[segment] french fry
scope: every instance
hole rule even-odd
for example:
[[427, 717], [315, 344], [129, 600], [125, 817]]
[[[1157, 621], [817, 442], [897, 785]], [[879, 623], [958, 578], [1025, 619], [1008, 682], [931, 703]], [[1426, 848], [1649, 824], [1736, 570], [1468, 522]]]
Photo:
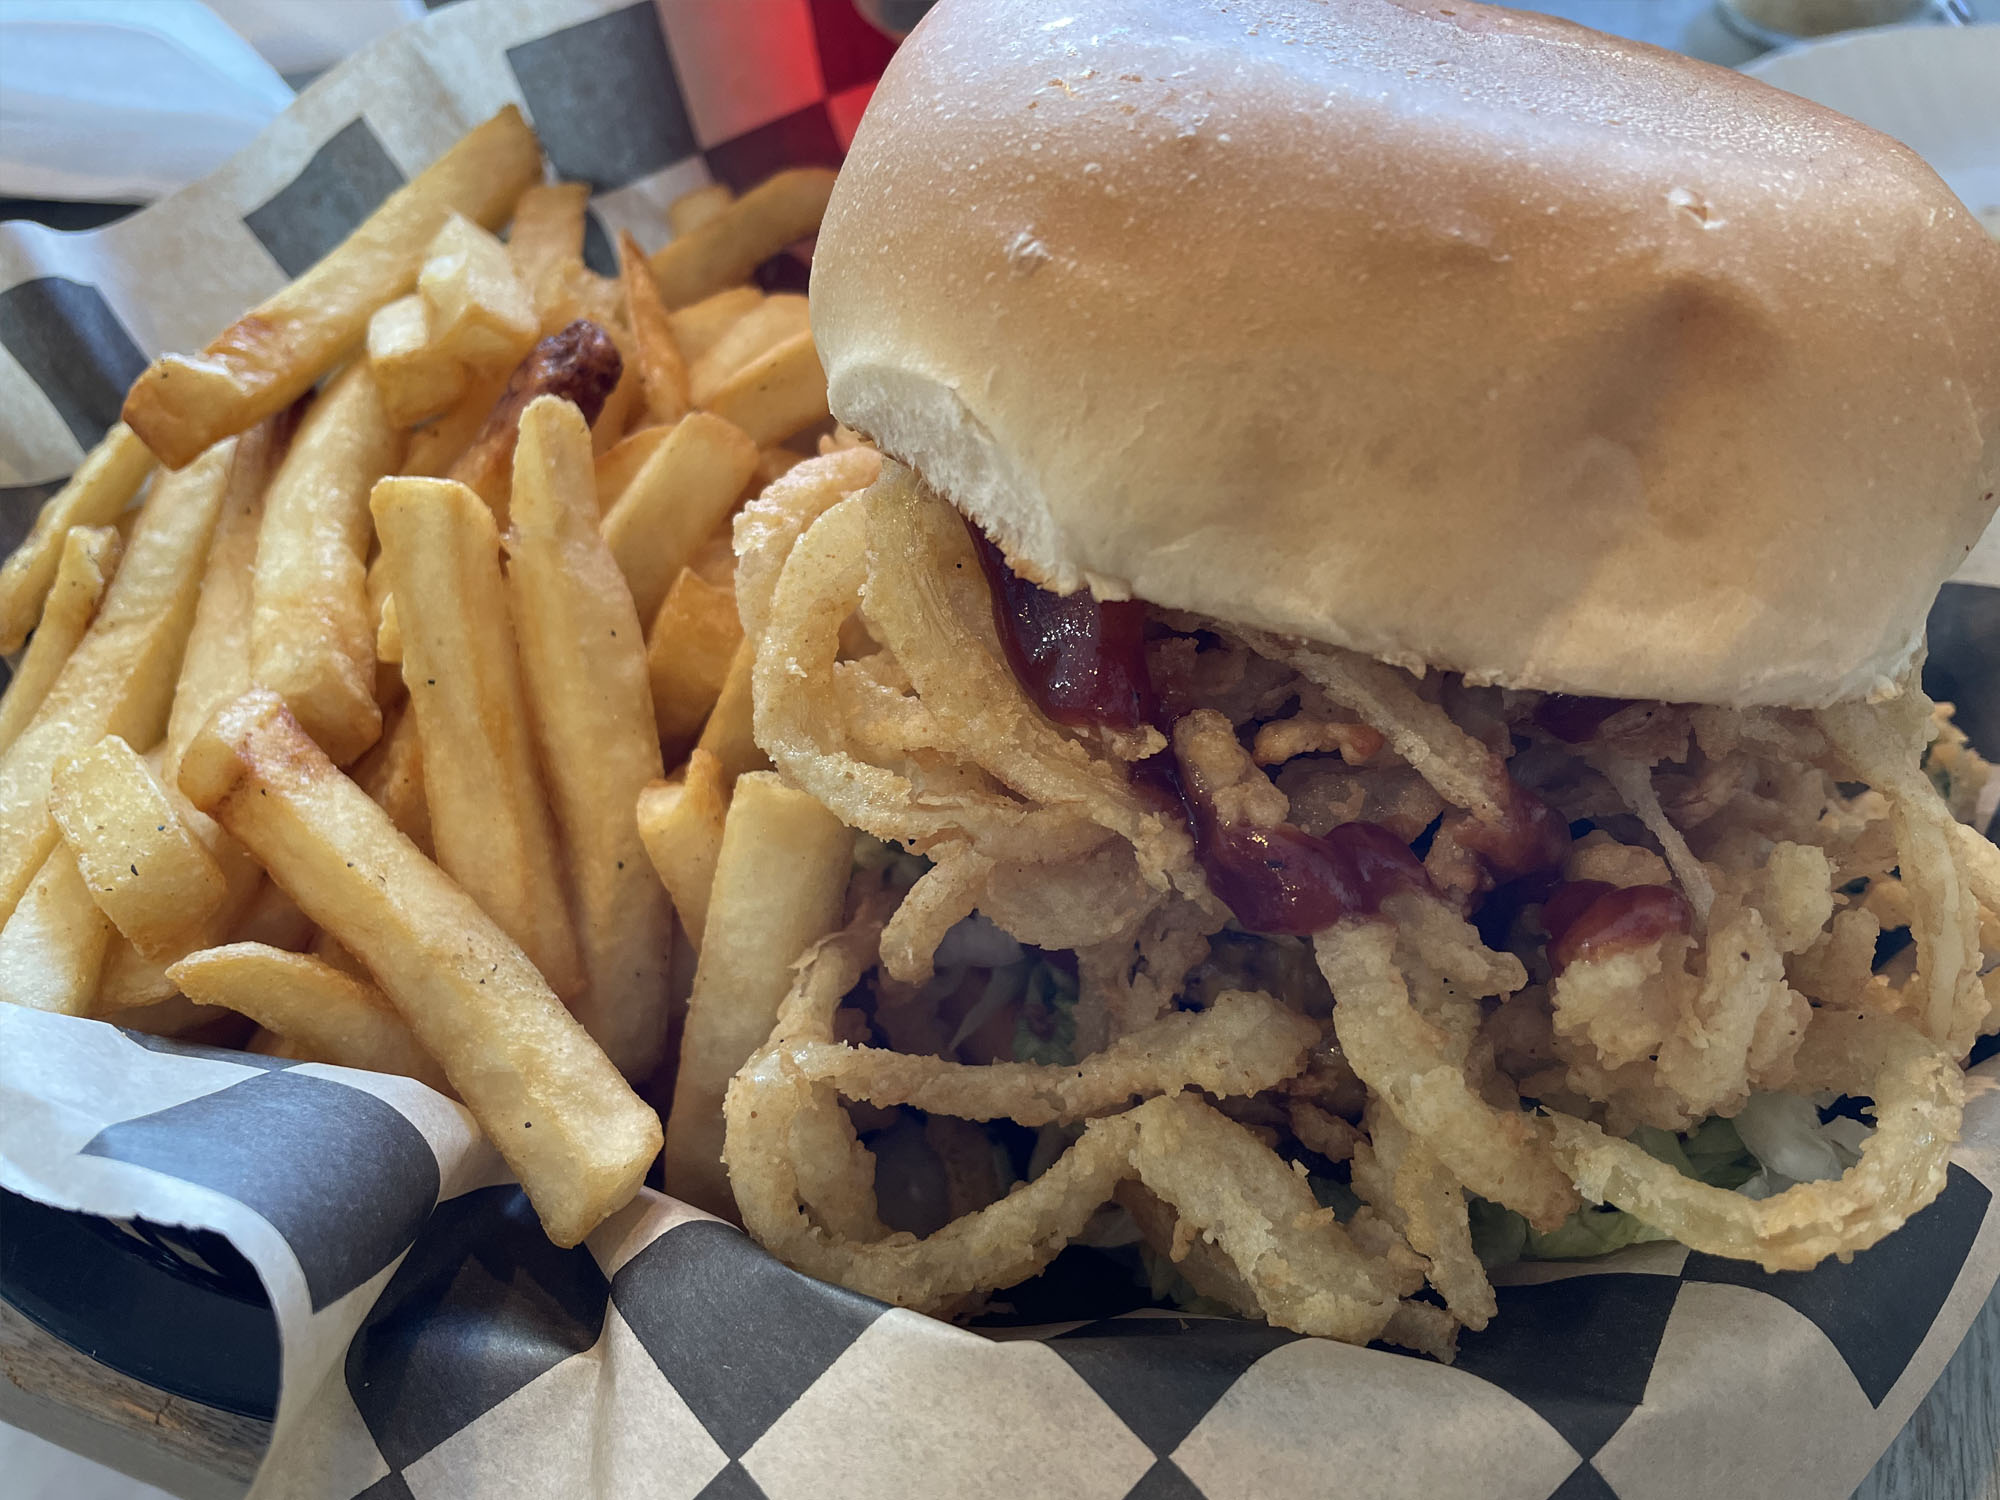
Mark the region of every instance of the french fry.
[[[664, 764], [675, 765], [691, 750], [718, 699], [744, 635], [731, 589], [710, 584], [690, 568], [683, 568], [660, 605], [648, 639], [647, 658], [656, 725], [661, 742]], [[691, 934], [700, 929], [683, 919]]]
[[665, 1043], [672, 919], [664, 893], [650, 872], [632, 815], [639, 791], [664, 773], [650, 706], [642, 632], [629, 590], [599, 530], [587, 429], [574, 406], [546, 396], [530, 404], [522, 416], [516, 454], [508, 580], [530, 721], [568, 860], [571, 904], [588, 984], [573, 1009], [627, 1076], [642, 1077], [658, 1062]]
[[229, 884], [216, 860], [189, 829], [139, 756], [121, 739], [109, 735], [95, 745], [58, 761], [51, 781], [50, 810], [96, 904], [144, 958], [165, 962], [181, 955], [202, 938], [222, 910]]
[[734, 374], [786, 342], [810, 330], [808, 299], [794, 292], [770, 295], [726, 330], [690, 367], [689, 379], [691, 395], [696, 405], [707, 405]]
[[407, 1024], [379, 989], [311, 956], [253, 943], [241, 943], [198, 950], [168, 967], [167, 976], [189, 1000], [247, 1015], [307, 1057], [341, 1066], [411, 1077], [438, 1089], [446, 1086], [443, 1072], [418, 1043]]
[[169, 467], [180, 468], [217, 440], [236, 434], [287, 406], [362, 342], [374, 309], [414, 288], [426, 249], [454, 211], [490, 228], [505, 222], [522, 191], [542, 175], [541, 147], [517, 109], [510, 105], [473, 131], [387, 200], [339, 246], [283, 290], [234, 322], [198, 356], [167, 355], [153, 362], [135, 383], [125, 401], [124, 420]]
[[413, 293], [385, 304], [370, 317], [366, 334], [367, 359], [389, 421], [396, 427], [414, 426], [447, 411], [467, 390], [472, 374], [450, 349], [432, 339], [429, 313], [423, 296]]
[[382, 739], [351, 769], [354, 779], [367, 795], [386, 811], [395, 827], [429, 858], [433, 858], [433, 840], [417, 722], [406, 703], [388, 719]]
[[403, 635], [403, 664], [427, 773], [424, 786], [437, 862], [517, 942], [558, 995], [568, 1001], [582, 992], [585, 977], [564, 895], [554, 823], [535, 763], [492, 513], [472, 490], [447, 480], [392, 478], [377, 484], [371, 503]]
[[755, 643], [745, 638], [738, 646], [716, 701], [698, 739], [698, 748], [714, 755], [721, 764], [725, 785], [732, 786], [744, 772], [770, 769], [769, 760], [755, 742], [752, 727], [752, 670], [755, 659]]
[[14, 910], [0, 929], [0, 1002], [68, 1015], [90, 1015], [113, 927], [92, 900], [75, 858], [66, 847], [59, 845], [50, 851]]
[[129, 427], [115, 423], [63, 486], [44, 503], [28, 536], [0, 566], [0, 655], [18, 650], [40, 618], [47, 593], [56, 576], [66, 535], [72, 527], [110, 525], [126, 510], [156, 466], [152, 453]]
[[141, 956], [130, 942], [113, 928], [105, 954], [96, 997], [91, 1003], [90, 1014], [111, 1019], [121, 1025], [135, 1024], [123, 1013], [143, 1010], [180, 999], [179, 994], [165, 973], [164, 965]]
[[698, 360], [739, 321], [760, 306], [765, 296], [755, 286], [731, 286], [669, 314], [673, 332], [685, 359], [691, 362]]
[[502, 376], [474, 383], [450, 409], [412, 434], [401, 470], [410, 476], [445, 477], [468, 451], [507, 388], [509, 376]]
[[733, 203], [735, 195], [725, 183], [711, 183], [679, 196], [668, 205], [666, 215], [670, 232], [677, 237], [687, 235], [719, 215]]
[[247, 1047], [244, 1033], [254, 1033], [252, 1022], [231, 1012], [197, 1004], [170, 988], [161, 973], [160, 985], [165, 989], [160, 998], [142, 1005], [122, 1010], [103, 1017], [123, 1029], [162, 1037], [197, 1039], [209, 1045]]
[[710, 398], [707, 408], [738, 426], [760, 447], [779, 443], [829, 416], [826, 381], [810, 332], [802, 333], [767, 351], [734, 373]]
[[332, 765], [272, 692], [253, 691], [218, 713], [191, 746], [182, 768], [182, 790], [247, 846], [315, 922], [360, 957], [518, 1177], [554, 1244], [572, 1246], [633, 1197], [661, 1142], [660, 1125], [515, 946], [472, 900], [396, 831], [387, 814]]
[[728, 809], [703, 931], [702, 950], [684, 1030], [673, 1101], [666, 1132], [665, 1181], [668, 1192], [708, 1211], [734, 1217], [734, 1203], [721, 1161], [724, 1131], [722, 1104], [729, 1079], [769, 1038], [780, 1004], [792, 984], [793, 966], [810, 945], [838, 927], [852, 864], [853, 836], [837, 817], [806, 793], [787, 787], [773, 774], [751, 774], [738, 781]]
[[620, 383], [625, 361], [606, 329], [590, 321], [575, 321], [543, 339], [513, 371], [500, 398], [491, 407], [471, 444], [451, 467], [447, 476], [470, 487], [486, 501], [503, 527], [507, 520], [515, 446], [521, 413], [536, 398], [547, 394], [575, 403], [588, 421], [597, 418]]
[[697, 955], [705, 925], [729, 800], [717, 759], [699, 750], [692, 755], [681, 780], [654, 782], [642, 791], [636, 808], [640, 837]]
[[59, 837], [47, 806], [51, 776], [58, 760], [111, 734], [140, 743], [153, 743], [164, 731], [175, 672], [192, 622], [203, 559], [226, 493], [236, 447], [233, 441], [220, 445], [177, 474], [162, 476], [150, 493], [99, 611], [28, 725], [0, 757], [0, 913], [10, 913]]
[[532, 291], [549, 268], [563, 261], [581, 258], [585, 236], [589, 185], [580, 181], [529, 186], [518, 201], [507, 243], [507, 251], [522, 282]]
[[452, 215], [432, 241], [418, 278], [418, 289], [426, 310], [429, 342], [472, 374], [489, 375], [510, 371], [538, 339], [538, 321], [531, 293], [521, 282], [506, 249], [494, 235], [460, 215]]
[[289, 951], [304, 950], [314, 935], [311, 922], [284, 891], [266, 878], [227, 936], [233, 941], [259, 943]]
[[395, 467], [402, 438], [387, 421], [367, 363], [358, 359], [332, 382], [310, 409], [269, 487], [257, 543], [252, 589], [250, 640], [252, 679], [282, 694], [300, 721], [337, 763], [348, 764], [379, 738], [382, 717], [374, 696], [375, 623], [366, 603], [365, 562], [371, 535], [367, 501], [372, 483]]
[[633, 478], [673, 432], [673, 427], [649, 425], [632, 432], [596, 459], [594, 473], [600, 508], [608, 512]]
[[729, 513], [756, 468], [759, 453], [748, 437], [728, 422], [703, 411], [686, 415], [637, 473], [602, 518], [601, 532], [627, 583], [641, 619], [652, 619], [675, 577]]
[[[394, 596], [390, 594], [381, 603], [375, 639], [375, 649], [378, 662], [385, 665], [394, 665], [400, 670], [404, 657], [403, 640], [399, 613]], [[448, 484], [455, 481], [440, 481]]]
[[123, 542], [114, 526], [77, 527], [65, 533], [55, 577], [43, 604], [40, 621], [0, 700], [0, 753], [13, 742], [30, 721], [90, 623], [108, 586]]
[[815, 233], [827, 207], [835, 173], [825, 168], [796, 168], [776, 173], [701, 225], [668, 243], [651, 257], [650, 265], [668, 307], [683, 307], [732, 284], [747, 280], [758, 265], [797, 241]]
[[635, 359], [649, 418], [654, 424], [677, 424], [690, 410], [689, 368], [674, 336], [671, 319], [636, 241], [627, 231], [619, 236], [620, 279], [632, 327]]
[[215, 708], [239, 695], [250, 686], [250, 631], [253, 575], [268, 479], [277, 457], [276, 418], [254, 426], [236, 440], [236, 454], [222, 508], [202, 571], [198, 600], [180, 666], [166, 732], [162, 780], [172, 786], [184, 747]]

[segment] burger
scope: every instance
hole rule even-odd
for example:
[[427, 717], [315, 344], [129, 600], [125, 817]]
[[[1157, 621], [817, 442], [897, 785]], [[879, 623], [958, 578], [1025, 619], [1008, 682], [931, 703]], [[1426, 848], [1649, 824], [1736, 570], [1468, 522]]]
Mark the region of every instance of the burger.
[[815, 249], [810, 310], [841, 432], [738, 519], [739, 604], [755, 646], [755, 731], [778, 771], [862, 834], [845, 927], [809, 954], [772, 1035], [730, 1088], [726, 1160], [746, 1227], [791, 1265], [894, 1302], [948, 1315], [989, 1306], [1075, 1241], [1134, 1249], [1155, 1290], [1352, 1342], [1382, 1339], [1442, 1355], [1495, 1312], [1490, 1265], [1662, 1238], [1779, 1270], [1870, 1246], [1936, 1197], [1959, 1123], [1963, 1059], [2000, 1021], [2000, 853], [1964, 823], [1987, 770], [1918, 685], [1927, 607], [1994, 513], [2000, 415], [2000, 248], [1911, 151], [1851, 121], [1734, 73], [1543, 17], [1448, 0], [942, 0], [897, 54], [863, 117]]

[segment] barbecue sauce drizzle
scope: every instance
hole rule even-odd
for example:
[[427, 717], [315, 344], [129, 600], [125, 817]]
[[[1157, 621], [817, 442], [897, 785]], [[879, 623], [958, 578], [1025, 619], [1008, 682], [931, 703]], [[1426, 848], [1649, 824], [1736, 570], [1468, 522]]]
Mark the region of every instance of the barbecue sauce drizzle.
[[1601, 881], [1564, 882], [1556, 887], [1543, 905], [1541, 922], [1549, 936], [1546, 950], [1553, 973], [1560, 974], [1570, 963], [1641, 949], [1670, 933], [1689, 933], [1693, 916], [1685, 899], [1676, 890], [1661, 886], [1617, 887]]

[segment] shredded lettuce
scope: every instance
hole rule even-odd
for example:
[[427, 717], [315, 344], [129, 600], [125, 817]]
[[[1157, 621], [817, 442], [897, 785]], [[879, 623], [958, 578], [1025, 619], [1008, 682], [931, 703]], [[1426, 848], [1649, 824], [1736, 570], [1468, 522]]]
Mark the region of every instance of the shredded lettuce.
[[1075, 1063], [1076, 1025], [1074, 1012], [1079, 993], [1076, 978], [1046, 960], [1036, 959], [1028, 969], [1013, 1044], [1015, 1060], [1048, 1065], [1065, 1065]]

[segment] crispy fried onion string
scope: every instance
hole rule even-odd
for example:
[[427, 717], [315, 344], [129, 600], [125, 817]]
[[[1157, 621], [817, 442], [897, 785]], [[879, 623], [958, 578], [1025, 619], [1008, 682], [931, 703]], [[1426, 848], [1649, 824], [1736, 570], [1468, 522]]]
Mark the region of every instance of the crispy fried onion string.
[[1409, 986], [1398, 963], [1396, 928], [1387, 922], [1349, 917], [1315, 938], [1317, 961], [1335, 996], [1335, 1031], [1348, 1064], [1395, 1115], [1471, 1191], [1520, 1212], [1539, 1229], [1553, 1230], [1578, 1206], [1577, 1194], [1549, 1151], [1546, 1131], [1534, 1116], [1497, 1108], [1484, 1099], [1465, 1074], [1463, 1041], [1421, 1014], [1412, 1003]]
[[1696, 858], [1678, 829], [1669, 820], [1652, 785], [1652, 769], [1639, 761], [1607, 753], [1590, 757], [1591, 763], [1610, 783], [1623, 802], [1657, 840], [1694, 913], [1697, 932], [1705, 931], [1715, 899], [1714, 884], [1705, 866]]
[[1980, 981], [1979, 914], [1974, 885], [1954, 855], [1961, 842], [1954, 817], [1919, 764], [1930, 723], [1930, 702], [1911, 681], [1898, 699], [1884, 705], [1844, 704], [1818, 711], [1813, 718], [1848, 771], [1880, 793], [1889, 803], [1901, 882], [1912, 903], [1911, 926], [1917, 957], [1917, 1028], [1961, 1057], [1976, 1039], [1987, 1009]]
[[1371, 1100], [1364, 1115], [1368, 1138], [1353, 1147], [1352, 1183], [1360, 1196], [1386, 1216], [1428, 1264], [1428, 1277], [1460, 1324], [1476, 1331], [1484, 1327], [1498, 1309], [1495, 1294], [1473, 1245], [1465, 1192], [1441, 1161], [1409, 1132], [1378, 1099]]
[[831, 685], [842, 625], [856, 608], [866, 571], [866, 514], [859, 495], [838, 502], [819, 517], [791, 549], [772, 596], [768, 624], [758, 644], [753, 677], [756, 739], [788, 779], [817, 798], [850, 825], [923, 851], [947, 841], [974, 842], [988, 858], [1036, 861], [1073, 859], [1097, 846], [1108, 836], [1066, 808], [1031, 808], [1000, 793], [924, 794], [903, 774], [856, 758], [849, 750], [842, 718]]
[[863, 605], [871, 628], [895, 654], [926, 706], [952, 743], [1015, 792], [1045, 807], [1067, 809], [1125, 838], [1137, 852], [1142, 872], [1162, 886], [1165, 873], [1187, 867], [1192, 853], [1184, 827], [1144, 807], [1121, 764], [1096, 756], [1055, 727], [1033, 704], [1000, 653], [991, 618], [991, 602], [964, 526], [950, 505], [921, 486], [906, 469], [891, 462], [863, 498], [868, 508], [868, 566]]
[[756, 640], [767, 625], [778, 580], [794, 544], [820, 516], [847, 495], [873, 484], [881, 471], [881, 456], [871, 448], [851, 448], [804, 461], [773, 481], [759, 496], [746, 503], [735, 519], [732, 536], [737, 557], [735, 588], [738, 608], [747, 636]]
[[[862, 927], [829, 938], [807, 955], [770, 1044], [737, 1075], [728, 1092], [726, 1161], [745, 1224], [760, 1243], [796, 1269], [925, 1312], [943, 1308], [963, 1294], [1013, 1285], [1043, 1268], [1123, 1182], [1137, 1180], [1175, 1211], [1186, 1233], [1206, 1239], [1225, 1255], [1269, 1321], [1300, 1332], [1363, 1343], [1382, 1334], [1422, 1275], [1410, 1260], [1366, 1255], [1327, 1209], [1318, 1208], [1307, 1184], [1248, 1131], [1188, 1095], [1156, 1097], [1119, 1114], [1089, 1121], [1078, 1140], [1043, 1175], [922, 1239], [903, 1232], [861, 1242], [838, 1232], [810, 1197], [811, 1183], [836, 1179], [847, 1169], [846, 1134], [824, 1119], [801, 1132], [801, 1120], [838, 1109], [830, 1085], [816, 1084], [787, 1062], [786, 1050], [802, 1043], [830, 1043], [834, 1012], [873, 957], [874, 933]], [[800, 1168], [797, 1152], [808, 1143], [841, 1147], [841, 1169]]]
[[832, 1083], [843, 1097], [881, 1106], [905, 1105], [968, 1120], [1010, 1119], [1027, 1126], [1074, 1122], [1124, 1108], [1132, 1099], [1198, 1088], [1218, 1097], [1248, 1096], [1273, 1087], [1300, 1070], [1320, 1034], [1320, 1026], [1265, 994], [1227, 991], [1205, 1012], [1173, 1012], [1071, 1066], [1008, 1062], [972, 1066], [933, 1056], [822, 1042], [793, 1042], [776, 1049], [782, 1067], [814, 1082]]
[[1899, 1020], [1822, 1011], [1816, 1014], [1797, 1056], [1797, 1088], [1839, 1091], [1873, 1098], [1877, 1125], [1857, 1164], [1837, 1179], [1799, 1184], [1760, 1202], [1699, 1182], [1584, 1120], [1558, 1115], [1549, 1120], [1556, 1155], [1587, 1198], [1623, 1209], [1696, 1251], [1758, 1262], [1766, 1271], [1808, 1269], [1829, 1255], [1867, 1249], [1935, 1199], [1945, 1183], [1947, 1154], [1959, 1131], [1964, 1077], [1948, 1054]]
[[955, 842], [932, 849], [934, 864], [906, 893], [886, 925], [881, 938], [881, 966], [894, 980], [920, 985], [934, 974], [933, 955], [949, 929], [974, 911], [982, 888], [993, 867], [992, 860], [963, 844]]

